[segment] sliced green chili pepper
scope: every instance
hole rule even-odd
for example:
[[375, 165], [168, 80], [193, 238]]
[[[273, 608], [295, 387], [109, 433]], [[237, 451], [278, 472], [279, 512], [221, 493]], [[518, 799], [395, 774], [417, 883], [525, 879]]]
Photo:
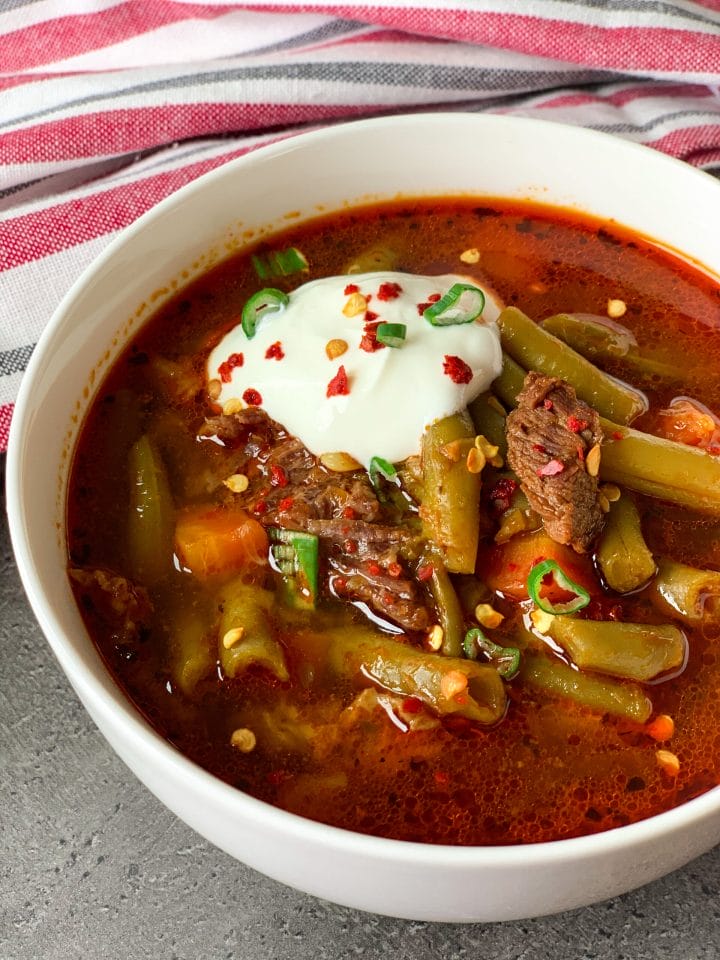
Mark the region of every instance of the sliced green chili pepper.
[[405, 340], [407, 328], [405, 324], [381, 323], [376, 327], [376, 337], [377, 341], [389, 347], [398, 348], [402, 346]]
[[472, 628], [467, 631], [463, 643], [463, 648], [466, 658], [476, 660], [480, 651], [486, 654], [496, 666], [498, 673], [506, 680], [512, 680], [518, 673], [520, 666], [520, 649], [513, 647], [503, 647], [495, 643], [485, 636], [479, 628]]
[[291, 247], [282, 251], [273, 251], [263, 255], [253, 255], [251, 259], [259, 279], [278, 276], [286, 276], [307, 269], [308, 263], [304, 255], [297, 248]]
[[[548, 559], [533, 566], [528, 576], [527, 585], [529, 595], [537, 607], [543, 611], [555, 615], [563, 615], [575, 613], [589, 604], [591, 598], [589, 594], [583, 587], [571, 580], [554, 560]], [[567, 602], [554, 604], [540, 594], [544, 578], [551, 574], [555, 583], [562, 590], [575, 594], [574, 598]]]
[[274, 288], [264, 288], [249, 298], [243, 309], [241, 317], [241, 326], [249, 340], [255, 335], [258, 322], [267, 313], [271, 314], [283, 310], [290, 300], [286, 293]]
[[271, 527], [269, 531], [272, 556], [278, 569], [283, 575], [291, 600], [296, 607], [315, 608], [318, 591], [318, 563], [319, 541], [317, 536], [309, 533], [281, 528]]
[[379, 476], [382, 475], [387, 481], [394, 481], [397, 477], [397, 470], [391, 463], [382, 457], [375, 456], [371, 458], [368, 471], [370, 479], [372, 485], [377, 489], [379, 485]]
[[[425, 309], [422, 316], [435, 326], [457, 325], [472, 322], [481, 314], [485, 304], [485, 297], [482, 291], [474, 285], [462, 283], [455, 283], [442, 298]], [[465, 300], [465, 305], [460, 301]]]

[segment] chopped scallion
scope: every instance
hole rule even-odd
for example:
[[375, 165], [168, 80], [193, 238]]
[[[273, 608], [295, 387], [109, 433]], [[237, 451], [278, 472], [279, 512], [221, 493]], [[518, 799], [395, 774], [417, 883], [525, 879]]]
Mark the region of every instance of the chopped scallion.
[[278, 312], [285, 308], [289, 301], [287, 294], [275, 288], [264, 288], [250, 297], [243, 308], [241, 318], [241, 326], [249, 340], [255, 335], [258, 322], [264, 315]]
[[376, 329], [376, 338], [378, 342], [383, 344], [388, 347], [397, 348], [401, 347], [405, 341], [407, 329], [406, 324], [390, 323], [380, 323]]
[[376, 456], [371, 458], [368, 471], [371, 483], [377, 490], [378, 487], [380, 474], [388, 481], [394, 481], [397, 477], [397, 470], [392, 464], [383, 458]]
[[474, 285], [463, 283], [455, 283], [443, 297], [426, 308], [422, 316], [435, 326], [457, 325], [472, 322], [481, 314], [485, 304], [485, 297], [482, 291]]
[[256, 254], [251, 257], [254, 268], [259, 278], [264, 279], [271, 277], [287, 276], [308, 269], [308, 262], [304, 255], [297, 248], [292, 247], [281, 251], [272, 251], [266, 254]]
[[[527, 585], [529, 595], [537, 607], [544, 612], [554, 615], [565, 615], [574, 613], [582, 609], [589, 604], [591, 598], [588, 592], [581, 586], [573, 581], [554, 560], [546, 559], [532, 567], [528, 576]], [[551, 576], [555, 584], [564, 591], [575, 595], [568, 602], [552, 603], [548, 598], [540, 595], [546, 576]]]
[[463, 643], [463, 648], [465, 655], [468, 659], [477, 660], [479, 652], [483, 653], [492, 661], [500, 675], [506, 680], [512, 680], [517, 674], [520, 667], [520, 649], [513, 647], [503, 647], [487, 638], [479, 628], [471, 628], [466, 634]]

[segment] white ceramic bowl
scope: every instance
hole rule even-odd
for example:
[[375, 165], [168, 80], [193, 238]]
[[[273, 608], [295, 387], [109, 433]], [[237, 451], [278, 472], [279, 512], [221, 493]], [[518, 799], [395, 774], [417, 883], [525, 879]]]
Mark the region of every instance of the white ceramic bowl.
[[651, 150], [588, 131], [522, 119], [480, 115], [440, 114], [363, 121], [284, 141], [230, 163], [175, 193], [125, 231], [71, 289], [49, 324], [26, 373], [14, 417], [7, 468], [8, 502], [12, 539], [22, 579], [40, 625], [81, 700], [118, 755], [167, 806], [201, 834], [238, 859], [283, 882], [338, 903], [398, 917], [445, 921], [486, 921], [525, 918], [597, 902], [655, 879], [704, 852], [720, 840], [720, 787], [658, 817], [598, 835], [527, 846], [462, 848], [416, 844], [369, 837], [307, 821], [248, 797], [201, 770], [156, 735], [115, 686], [86, 633], [70, 592], [65, 572], [64, 507], [70, 451], [94, 386], [142, 319], [154, 293], [154, 305], [253, 231], [274, 229], [296, 210], [304, 217], [370, 200], [419, 195], [465, 194], [532, 199], [590, 212], [619, 222], [675, 248], [720, 276], [720, 185], [707, 176]]

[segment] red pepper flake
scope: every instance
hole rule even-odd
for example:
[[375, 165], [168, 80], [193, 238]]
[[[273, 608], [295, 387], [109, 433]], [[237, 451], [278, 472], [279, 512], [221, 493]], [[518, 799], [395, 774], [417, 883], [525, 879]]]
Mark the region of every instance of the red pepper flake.
[[374, 562], [370, 562], [368, 565], [368, 571], [372, 576], [376, 576], [381, 575], [382, 569], [378, 563]]
[[218, 370], [220, 378], [223, 383], [228, 383], [231, 379], [233, 369], [243, 366], [244, 361], [244, 357], [242, 353], [233, 353], [228, 358], [228, 359], [219, 365]]
[[376, 327], [369, 325], [365, 327], [363, 335], [360, 342], [359, 347], [366, 352], [372, 353], [385, 348], [385, 344], [383, 344], [377, 340]]
[[282, 360], [285, 355], [280, 341], [276, 341], [267, 348], [265, 355], [265, 359], [271, 359]]
[[553, 410], [554, 406], [553, 401], [549, 400], [550, 399], [545, 399], [543, 403], [544, 408], [549, 411]]
[[507, 565], [508, 570], [511, 571], [515, 571], [519, 569], [519, 565], [518, 564], [513, 562], [509, 562]]
[[280, 500], [278, 504], [278, 510], [281, 512], [287, 512], [293, 506], [294, 500], [292, 497], [287, 497]]
[[402, 572], [402, 568], [400, 564], [396, 562], [391, 562], [387, 567], [387, 571], [390, 576], [394, 578], [399, 578]]
[[335, 592], [342, 592], [346, 590], [347, 584], [346, 578], [340, 577], [335, 577], [332, 582]]
[[252, 509], [255, 514], [262, 515], [267, 512], [268, 506], [265, 500], [258, 500], [255, 504]]
[[416, 574], [418, 581], [425, 582], [432, 578], [434, 572], [434, 568], [432, 564], [424, 564], [419, 567]]
[[578, 459], [581, 463], [585, 461], [585, 451], [583, 445], [577, 445], [577, 451]]
[[536, 443], [532, 445], [532, 449], [538, 452], [542, 453], [546, 453], [546, 450], [544, 446], [540, 444]]
[[382, 597], [382, 601], [385, 606], [391, 606], [396, 603], [396, 599], [394, 595], [387, 590]]
[[345, 552], [349, 554], [353, 554], [357, 552], [357, 543], [353, 540], [349, 539], [344, 541], [343, 548]]
[[437, 302], [441, 299], [441, 295], [438, 293], [432, 293], [434, 294], [429, 295], [428, 300], [431, 303], [435, 303]]
[[378, 301], [388, 301], [396, 299], [402, 291], [402, 287], [397, 282], [384, 282], [379, 287], [377, 294]]
[[518, 488], [518, 483], [514, 480], [508, 477], [499, 479], [493, 488], [490, 494], [490, 499], [496, 512], [501, 514], [510, 508], [512, 497]]
[[350, 392], [347, 374], [344, 365], [340, 365], [336, 375], [332, 378], [327, 387], [326, 396], [329, 398], [340, 395], [348, 395]]
[[565, 469], [565, 465], [560, 461], [556, 459], [553, 459], [536, 471], [537, 475], [541, 477], [547, 477], [556, 475], [562, 473]]
[[345, 286], [344, 295], [348, 296], [355, 293], [358, 293], [360, 288], [355, 284], [351, 283]]
[[457, 356], [445, 355], [443, 365], [443, 371], [455, 384], [469, 384], [473, 377], [472, 369], [467, 363]]
[[706, 450], [709, 454], [714, 456], [720, 454], [720, 444], [716, 443], [712, 443], [707, 446]]
[[417, 306], [418, 314], [422, 317], [424, 314], [425, 310], [431, 306], [431, 302], [429, 300], [428, 302], [418, 303]]
[[624, 439], [624, 435], [621, 431], [616, 431], [612, 433], [612, 439], [616, 441], [619, 441]]
[[345, 519], [351, 519], [349, 520], [355, 519], [356, 514], [354, 509], [350, 506], [346, 506], [342, 512], [342, 517]]
[[260, 406], [262, 403], [262, 398], [260, 392], [253, 388], [249, 388], [244, 391], [242, 398], [248, 405], [255, 406]]
[[367, 310], [364, 317], [364, 323], [369, 324], [375, 323], [379, 319], [379, 315], [373, 311]]
[[279, 487], [285, 487], [288, 483], [288, 478], [285, 470], [280, 465], [272, 464], [270, 468], [272, 486]]
[[573, 415], [569, 415], [567, 419], [567, 429], [574, 433], [579, 433], [588, 428], [589, 424], [588, 421], [577, 418]]
[[423, 711], [423, 706], [422, 701], [414, 697], [408, 697], [403, 700], [402, 709], [404, 713], [413, 714], [417, 714]]

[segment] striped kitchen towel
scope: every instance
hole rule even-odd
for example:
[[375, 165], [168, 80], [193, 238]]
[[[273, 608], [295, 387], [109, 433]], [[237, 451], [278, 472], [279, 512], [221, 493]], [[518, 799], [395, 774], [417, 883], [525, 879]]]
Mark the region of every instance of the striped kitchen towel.
[[316, 126], [358, 117], [416, 110], [490, 111], [548, 118], [620, 134], [720, 175], [720, 0], [370, 0], [364, 3], [208, 0], [0, 0], [0, 448], [4, 451], [17, 387], [37, 338], [67, 288], [116, 233], [165, 196], [201, 174], [266, 142]]

